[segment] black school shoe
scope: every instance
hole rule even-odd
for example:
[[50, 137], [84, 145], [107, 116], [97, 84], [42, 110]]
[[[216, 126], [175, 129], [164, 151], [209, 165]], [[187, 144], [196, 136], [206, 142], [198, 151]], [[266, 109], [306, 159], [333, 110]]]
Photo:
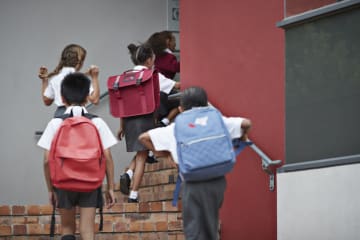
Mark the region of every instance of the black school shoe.
[[160, 121], [156, 123], [155, 126], [156, 128], [163, 127], [167, 126], [167, 125]]
[[128, 198], [128, 203], [138, 203], [139, 202], [137, 198], [136, 199]]
[[76, 240], [76, 237], [73, 235], [65, 235], [61, 237], [61, 240]]
[[128, 195], [130, 191], [130, 183], [131, 181], [129, 175], [126, 173], [125, 173], [120, 176], [120, 192], [124, 194], [124, 195]]
[[157, 163], [159, 161], [157, 160], [156, 160], [154, 156], [147, 156], [146, 163], [153, 164], [153, 163]]

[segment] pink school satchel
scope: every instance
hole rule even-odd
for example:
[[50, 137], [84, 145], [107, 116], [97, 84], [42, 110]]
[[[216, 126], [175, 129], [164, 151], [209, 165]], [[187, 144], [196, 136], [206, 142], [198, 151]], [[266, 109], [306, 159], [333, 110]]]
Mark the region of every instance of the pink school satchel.
[[158, 108], [160, 100], [160, 91], [158, 73], [156, 70], [148, 69], [143, 69], [141, 70], [130, 70], [126, 71], [120, 75], [110, 76], [108, 79], [107, 83], [109, 95], [110, 113], [115, 117], [130, 117], [148, 114], [154, 112]]

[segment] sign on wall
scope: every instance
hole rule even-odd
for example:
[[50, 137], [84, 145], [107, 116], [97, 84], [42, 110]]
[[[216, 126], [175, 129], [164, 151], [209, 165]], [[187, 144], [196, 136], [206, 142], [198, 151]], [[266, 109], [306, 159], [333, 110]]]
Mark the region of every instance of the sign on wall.
[[168, 5], [168, 30], [173, 31], [179, 31], [179, 0], [169, 0], [167, 1]]

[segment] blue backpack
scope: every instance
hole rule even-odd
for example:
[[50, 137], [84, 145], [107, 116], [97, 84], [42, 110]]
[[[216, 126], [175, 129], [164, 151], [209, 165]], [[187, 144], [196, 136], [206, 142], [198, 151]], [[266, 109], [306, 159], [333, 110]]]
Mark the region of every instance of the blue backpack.
[[222, 116], [219, 111], [212, 107], [200, 107], [198, 108], [193, 108], [178, 115], [175, 120], [175, 136], [177, 143], [177, 152], [179, 164], [179, 173], [183, 181], [202, 181], [223, 176], [232, 170], [236, 160], [234, 149], [230, 135], [223, 121]]

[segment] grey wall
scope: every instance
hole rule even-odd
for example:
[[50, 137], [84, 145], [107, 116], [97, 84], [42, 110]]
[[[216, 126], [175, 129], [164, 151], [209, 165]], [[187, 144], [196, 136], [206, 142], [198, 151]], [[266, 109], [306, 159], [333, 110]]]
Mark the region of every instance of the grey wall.
[[[0, 126], [1, 135], [0, 204], [36, 204], [47, 203], [47, 193], [43, 177], [42, 150], [36, 146], [37, 139], [34, 135], [35, 130], [43, 130], [52, 116], [55, 106], [45, 107], [42, 102], [40, 91], [41, 83], [37, 76], [39, 65], [46, 65], [51, 71], [58, 62], [60, 54], [65, 45], [72, 43], [77, 43], [85, 47], [88, 52], [83, 70], [92, 64], [100, 66], [100, 82], [101, 92], [106, 91], [106, 81], [108, 76], [120, 73], [132, 66], [126, 47], [129, 43], [143, 41], [154, 32], [166, 29], [167, 15], [167, 0], [63, 0], [59, 1], [51, 0], [0, 0], [0, 69], [1, 77], [0, 100], [2, 104], [2, 118]], [[124, 142], [120, 143], [112, 149], [116, 170], [115, 180], [119, 181], [119, 174], [130, 161], [132, 154], [125, 153]], [[107, 99], [98, 106], [94, 106], [91, 110], [105, 119], [115, 134], [120, 122], [109, 115]]]
[[360, 210], [359, 206], [360, 198], [360, 193], [358, 189], [360, 164], [355, 164], [293, 172], [277, 173], [277, 221], [278, 225], [277, 232], [278, 240], [302, 240], [306, 239], [327, 240], [356, 240], [360, 239]]

